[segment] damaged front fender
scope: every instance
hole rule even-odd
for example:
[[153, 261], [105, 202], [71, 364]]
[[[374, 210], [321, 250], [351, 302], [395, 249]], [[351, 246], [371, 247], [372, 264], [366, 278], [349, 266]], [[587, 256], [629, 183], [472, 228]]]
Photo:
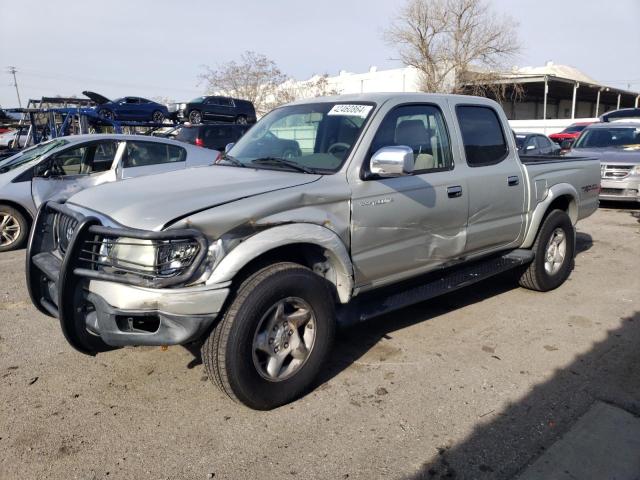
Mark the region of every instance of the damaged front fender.
[[325, 257], [330, 266], [325, 277], [335, 285], [338, 296], [341, 303], [346, 303], [350, 300], [353, 289], [353, 266], [346, 246], [336, 233], [322, 226], [308, 223], [293, 223], [273, 227], [251, 236], [231, 250], [228, 254], [221, 259], [207, 280], [205, 284], [215, 284], [231, 281], [239, 271], [251, 261], [272, 250], [286, 245], [305, 244], [311, 244], [322, 248]]

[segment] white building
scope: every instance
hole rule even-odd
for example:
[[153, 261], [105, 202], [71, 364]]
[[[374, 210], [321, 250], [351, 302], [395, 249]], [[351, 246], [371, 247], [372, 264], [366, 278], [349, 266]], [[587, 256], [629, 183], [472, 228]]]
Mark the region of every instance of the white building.
[[[580, 118], [592, 118], [611, 110], [628, 107], [637, 107], [640, 99], [640, 93], [602, 85], [574, 67], [547, 62], [546, 66], [514, 68], [511, 72], [505, 73], [498, 82], [507, 85], [507, 98], [511, 97], [509, 90], [512, 86], [517, 84], [521, 93], [518, 99], [501, 102], [510, 120], [572, 120]], [[379, 70], [374, 66], [364, 73], [353, 73], [342, 70], [338, 75], [326, 77], [328, 88], [341, 93], [392, 92], [419, 92], [419, 73], [415, 68], [407, 67], [384, 70]], [[308, 80], [297, 83], [301, 85], [311, 82], [320, 77], [314, 77]], [[572, 122], [559, 122], [564, 125]]]

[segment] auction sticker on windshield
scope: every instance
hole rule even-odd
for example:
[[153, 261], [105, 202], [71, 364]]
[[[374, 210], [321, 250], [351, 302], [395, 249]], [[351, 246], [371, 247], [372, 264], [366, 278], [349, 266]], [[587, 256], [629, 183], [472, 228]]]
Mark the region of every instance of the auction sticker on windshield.
[[371, 105], [353, 104], [335, 104], [332, 108], [328, 113], [328, 115], [358, 116], [356, 117], [366, 118], [368, 114], [373, 107]]

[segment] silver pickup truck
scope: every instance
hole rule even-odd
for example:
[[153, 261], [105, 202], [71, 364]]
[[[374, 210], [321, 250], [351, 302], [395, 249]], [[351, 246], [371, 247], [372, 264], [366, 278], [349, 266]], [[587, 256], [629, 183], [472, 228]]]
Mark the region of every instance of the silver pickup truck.
[[521, 161], [504, 113], [496, 103], [483, 98], [421, 94], [367, 94], [317, 98], [280, 107], [267, 114], [213, 166], [92, 187], [70, 198], [65, 204], [49, 202], [41, 207], [30, 238], [27, 256], [27, 278], [32, 302], [43, 312], [59, 319], [64, 336], [75, 349], [90, 355], [124, 345], [169, 345], [203, 341], [201, 352], [207, 374], [229, 397], [256, 409], [269, 409], [288, 403], [308, 390], [329, 354], [336, 326], [357, 322], [463, 287], [509, 269], [519, 269], [521, 286], [542, 292], [561, 286], [571, 271], [575, 248], [575, 223], [597, 210], [600, 175], [599, 161], [582, 158], [536, 157]]

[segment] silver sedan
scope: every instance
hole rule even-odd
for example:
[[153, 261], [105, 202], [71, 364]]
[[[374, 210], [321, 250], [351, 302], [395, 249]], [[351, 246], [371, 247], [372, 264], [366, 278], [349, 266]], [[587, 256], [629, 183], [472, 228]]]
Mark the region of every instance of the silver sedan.
[[40, 204], [47, 200], [63, 201], [79, 191], [99, 184], [192, 167], [210, 165], [216, 160], [219, 152], [165, 138], [136, 135], [96, 134], [62, 137], [34, 146], [0, 162], [0, 252], [18, 248], [24, 243], [28, 235], [30, 225]]

